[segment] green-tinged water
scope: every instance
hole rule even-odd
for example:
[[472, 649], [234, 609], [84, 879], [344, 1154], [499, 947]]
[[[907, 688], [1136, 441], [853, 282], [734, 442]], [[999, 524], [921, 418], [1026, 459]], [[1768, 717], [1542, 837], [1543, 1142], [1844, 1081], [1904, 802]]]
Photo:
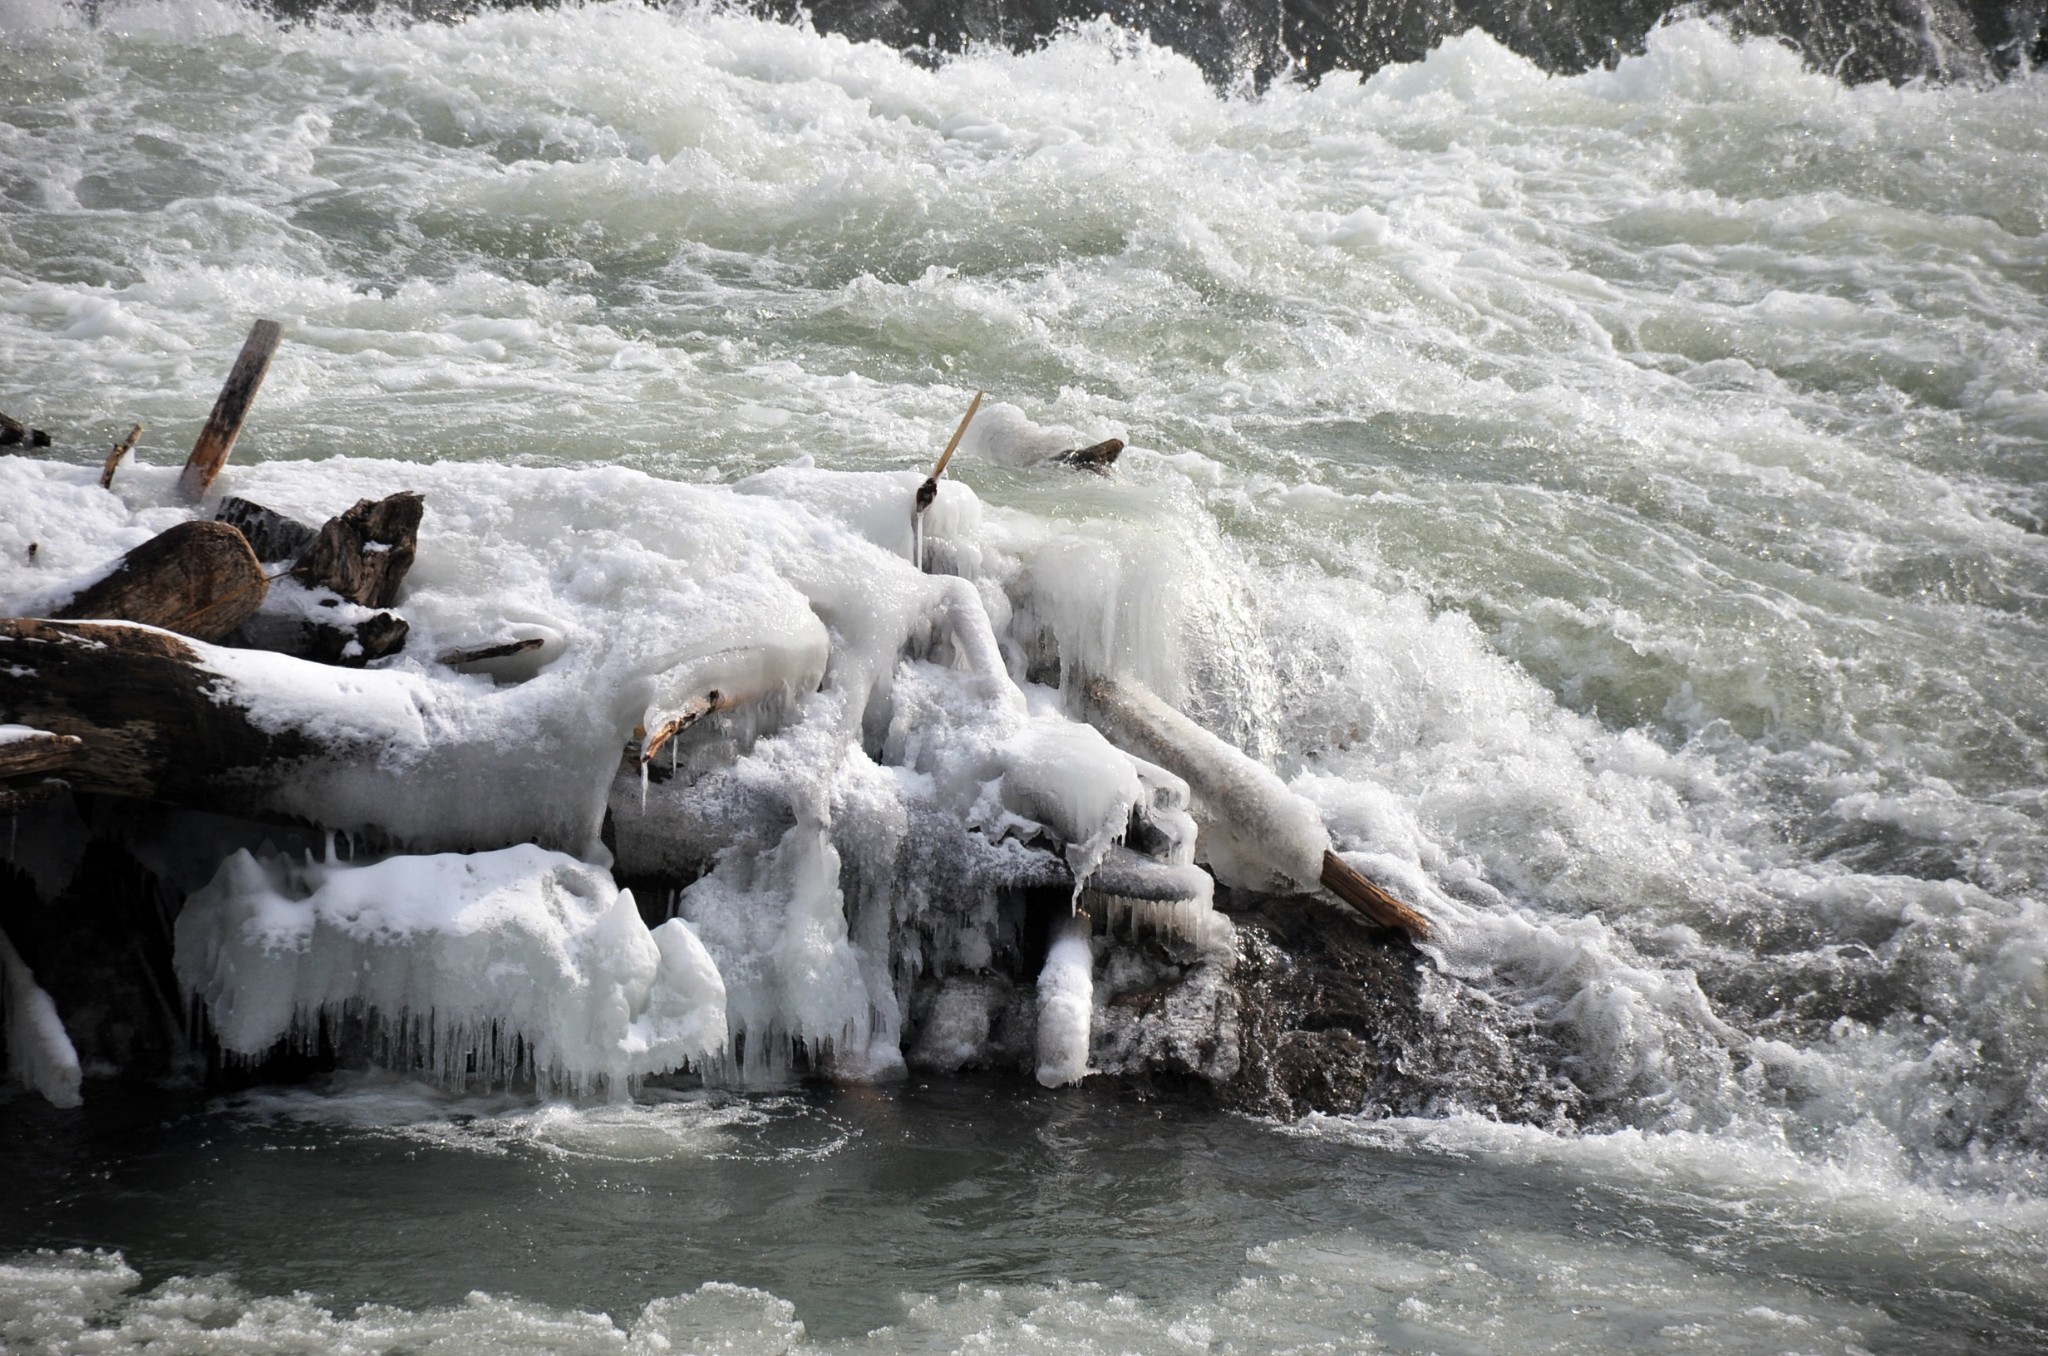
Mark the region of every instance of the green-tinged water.
[[[1668, 1341], [1681, 1350], [1895, 1352], [2028, 1346], [2040, 1339], [2031, 1259], [2001, 1247], [1993, 1231], [1930, 1213], [1910, 1238], [1890, 1236], [1837, 1205], [1760, 1200], [1689, 1172], [1655, 1194], [1606, 1165], [1545, 1155], [1447, 1149], [1413, 1121], [1362, 1138], [1334, 1125], [1294, 1132], [1173, 1102], [1145, 1103], [1081, 1091], [1047, 1095], [972, 1080], [793, 1097], [690, 1096], [602, 1110], [452, 1102], [412, 1085], [375, 1082], [209, 1103], [187, 1095], [105, 1098], [73, 1120], [26, 1112], [57, 1133], [8, 1147], [3, 1166], [30, 1190], [9, 1196], [1, 1222], [12, 1236], [57, 1249], [87, 1238], [124, 1256], [41, 1252], [8, 1264], [0, 1334], [30, 1347], [79, 1316], [96, 1323], [94, 1350], [158, 1341], [160, 1350], [436, 1350], [435, 1341], [522, 1350], [656, 1350], [664, 1333], [682, 1350], [1142, 1350], [1628, 1351]], [[1817, 1229], [1858, 1241], [1854, 1263], [1810, 1251]]]
[[[1281, 771], [1345, 846], [1382, 854], [1452, 919], [1433, 961], [1544, 1026], [1589, 1107], [1582, 1127], [1504, 1128], [1473, 1106], [1391, 1126], [1332, 1119], [1301, 1133], [1171, 1105], [963, 1084], [598, 1108], [457, 1105], [377, 1082], [228, 1101], [88, 1090], [82, 1112], [0, 1104], [0, 1341], [23, 1350], [340, 1350], [758, 1350], [2025, 1351], [2048, 1345], [2048, 911], [2048, 83], [1850, 88], [1695, 20], [1666, 27], [1612, 70], [1556, 79], [1473, 33], [1414, 65], [1226, 98], [1180, 58], [1100, 25], [1022, 55], [979, 48], [937, 66], [712, 9], [615, 4], [482, 14], [454, 23], [280, 23], [223, 3], [100, 5], [96, 23], [48, 0], [0, 0], [0, 409], [56, 434], [56, 458], [91, 465], [137, 420], [146, 462], [180, 456], [254, 316], [287, 325], [236, 463], [328, 457], [626, 465], [674, 480], [723, 481], [803, 456], [845, 469], [926, 467], [976, 389], [990, 400], [955, 468], [1001, 531], [1064, 535], [1107, 599], [1161, 604], [1105, 641], [1109, 653]], [[1131, 444], [1112, 480], [1052, 472], [1037, 456], [1115, 435]]]

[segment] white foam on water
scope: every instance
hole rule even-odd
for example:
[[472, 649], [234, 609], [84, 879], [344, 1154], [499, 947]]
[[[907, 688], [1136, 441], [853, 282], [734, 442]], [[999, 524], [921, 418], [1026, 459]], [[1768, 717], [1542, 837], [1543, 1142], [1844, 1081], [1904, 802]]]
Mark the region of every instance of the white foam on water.
[[[1443, 923], [1436, 961], [1542, 1022], [1594, 1104], [1595, 1134], [1518, 1137], [1568, 1155], [1634, 1144], [1742, 1156], [1761, 1140], [1876, 1211], [1920, 1189], [1966, 1213], [2036, 1199], [2044, 1145], [2041, 910], [2048, 661], [2042, 332], [2048, 329], [2048, 82], [1852, 89], [1697, 19], [1668, 24], [1610, 70], [1552, 78], [1475, 32], [1412, 65], [1226, 99], [1182, 60], [1098, 23], [1020, 55], [983, 47], [939, 65], [714, 10], [609, 3], [411, 25], [392, 17], [287, 26], [239, 9], [134, 7], [95, 27], [52, 7], [0, 27], [23, 99], [66, 116], [0, 120], [0, 322], [0, 363], [20, 384], [9, 413], [64, 433], [63, 457], [83, 469], [136, 418], [151, 425], [141, 457], [172, 460], [201, 417], [253, 311], [291, 322], [230, 483], [313, 518], [385, 479], [355, 461], [294, 481], [276, 463], [346, 450], [385, 460], [633, 464], [673, 481], [730, 481], [792, 459], [920, 477], [976, 388], [993, 397], [937, 508], [971, 486], [979, 524], [946, 531], [1014, 677], [1127, 672], [1271, 766], [1319, 812], [1338, 849]], [[423, 639], [590, 625], [560, 601], [585, 586], [638, 628], [680, 577], [655, 559], [725, 534], [686, 492], [598, 471], [475, 514], [473, 557], [430, 556], [452, 469], [406, 465], [430, 496], [413, 619]], [[143, 465], [102, 496], [85, 477], [34, 480], [38, 516], [0, 514], [9, 596], [53, 598], [177, 515], [152, 499], [168, 475]], [[719, 499], [721, 520], [776, 543], [840, 521], [901, 562], [909, 518], [819, 479], [827, 513], [773, 480], [758, 512]], [[896, 832], [863, 751], [787, 850], [791, 879], [825, 861], [818, 826], [866, 805], [869, 842]], [[1113, 434], [1131, 443], [1112, 482], [1043, 468], [1043, 452]], [[876, 1029], [876, 981], [853, 964], [820, 1020]], [[590, 573], [535, 564], [517, 543], [567, 532], [593, 544]], [[844, 958], [823, 891], [807, 902], [817, 964]], [[787, 611], [792, 656], [823, 586], [755, 600]], [[1758, 1347], [1836, 1342], [1755, 1318]], [[936, 711], [981, 699], [944, 681], [915, 693]], [[1618, 1153], [1611, 1170], [1658, 1183], [1644, 1157]]]
[[463, 1093], [387, 1072], [337, 1074], [312, 1087], [256, 1089], [224, 1099], [215, 1109], [235, 1122], [277, 1122], [333, 1128], [374, 1136], [388, 1136], [419, 1145], [493, 1157], [520, 1154], [612, 1164], [705, 1160], [793, 1163], [829, 1159], [848, 1145], [852, 1132], [823, 1107], [798, 1098], [642, 1086], [633, 1100], [596, 1103], [561, 1100], [539, 1103], [525, 1092]]
[[852, 1340], [813, 1342], [791, 1304], [762, 1290], [715, 1282], [617, 1316], [558, 1309], [474, 1292], [462, 1304], [415, 1311], [370, 1304], [343, 1318], [307, 1296], [253, 1298], [225, 1278], [176, 1278], [146, 1290], [117, 1253], [37, 1252], [0, 1262], [0, 1334], [32, 1350], [111, 1349], [147, 1339], [155, 1350], [206, 1356], [259, 1344], [331, 1351], [442, 1344], [507, 1351], [640, 1353], [676, 1350], [757, 1352], [963, 1350], [1005, 1353], [1364, 1349], [1416, 1353], [1449, 1349], [1596, 1352], [1640, 1351], [1645, 1343], [1729, 1353], [1825, 1352], [1853, 1356], [1892, 1327], [1885, 1314], [1780, 1281], [1702, 1277], [1692, 1264], [1620, 1242], [1582, 1242], [1564, 1254], [1543, 1238], [1504, 1226], [1451, 1250], [1377, 1242], [1356, 1232], [1291, 1239], [1250, 1249], [1251, 1274], [1214, 1296], [1163, 1305], [1088, 1283], [999, 1288], [964, 1285], [948, 1295], [905, 1296], [903, 1320]]

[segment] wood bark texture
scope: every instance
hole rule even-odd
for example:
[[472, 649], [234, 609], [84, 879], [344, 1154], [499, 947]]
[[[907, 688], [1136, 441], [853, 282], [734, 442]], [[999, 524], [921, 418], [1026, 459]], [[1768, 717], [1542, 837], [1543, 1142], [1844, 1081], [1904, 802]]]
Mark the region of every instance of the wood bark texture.
[[1401, 933], [1413, 941], [1427, 940], [1431, 935], [1431, 926], [1422, 915], [1369, 880], [1333, 852], [1325, 852], [1321, 879], [1323, 885], [1372, 921]]
[[76, 761], [82, 753], [83, 741], [75, 736], [39, 730], [34, 735], [0, 744], [0, 779], [10, 779], [57, 771]]
[[144, 623], [203, 640], [220, 641], [258, 611], [268, 591], [268, 579], [240, 531], [224, 523], [193, 521], [178, 524], [128, 552], [109, 574], [77, 595], [55, 615], [60, 619], [118, 620]]
[[249, 500], [228, 495], [221, 500], [215, 511], [215, 521], [226, 523], [240, 530], [259, 560], [266, 563], [295, 562], [316, 536], [316, 528]]
[[323, 525], [293, 568], [292, 575], [310, 588], [328, 588], [348, 601], [372, 608], [390, 607], [415, 557], [417, 534], [423, 510], [423, 496], [414, 492], [402, 492], [377, 501], [364, 499]]
[[277, 321], [256, 320], [189, 456], [179, 482], [179, 492], [192, 503], [202, 500], [226, 463], [250, 407], [260, 387], [282, 335], [282, 327]]
[[0, 621], [0, 719], [82, 739], [77, 756], [64, 767], [64, 777], [75, 790], [151, 799], [256, 819], [273, 819], [267, 788], [291, 776], [294, 764], [315, 756], [337, 755], [300, 731], [270, 732], [253, 725], [244, 706], [223, 698], [231, 686], [205, 666], [193, 645], [173, 634], [121, 623], [17, 619]]

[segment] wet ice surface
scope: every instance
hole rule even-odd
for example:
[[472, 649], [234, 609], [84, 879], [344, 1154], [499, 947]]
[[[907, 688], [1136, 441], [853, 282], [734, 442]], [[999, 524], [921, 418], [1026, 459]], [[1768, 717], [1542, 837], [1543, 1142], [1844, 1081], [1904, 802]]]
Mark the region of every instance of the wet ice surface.
[[[417, 1083], [356, 1078], [313, 1089], [226, 1097], [96, 1098], [81, 1136], [34, 1133], [53, 1112], [10, 1105], [30, 1132], [0, 1148], [0, 1236], [20, 1250], [0, 1261], [0, 1336], [23, 1351], [108, 1350], [150, 1333], [172, 1351], [217, 1352], [304, 1342], [315, 1350], [390, 1350], [445, 1338], [512, 1350], [647, 1351], [665, 1334], [714, 1350], [1625, 1351], [1651, 1344], [1711, 1352], [2026, 1350], [2048, 1334], [2034, 1280], [2047, 1223], [2037, 1207], [1981, 1201], [1973, 1217], [1925, 1194], [1891, 1203], [1812, 1179], [1791, 1160], [1630, 1136], [1568, 1141], [1471, 1122], [1317, 1123], [1298, 1129], [1080, 1089], [1046, 1095], [972, 1080], [767, 1098], [679, 1092], [600, 1108], [452, 1098]], [[52, 1252], [83, 1242], [120, 1255]]]

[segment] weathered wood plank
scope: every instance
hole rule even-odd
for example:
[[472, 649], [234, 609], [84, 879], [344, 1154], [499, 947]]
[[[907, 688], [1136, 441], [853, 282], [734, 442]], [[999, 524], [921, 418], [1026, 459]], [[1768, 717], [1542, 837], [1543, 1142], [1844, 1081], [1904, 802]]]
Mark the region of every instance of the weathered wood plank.
[[191, 503], [202, 500], [226, 463], [281, 338], [282, 326], [277, 322], [261, 318], [255, 322], [221, 390], [181, 475], [178, 491]]

